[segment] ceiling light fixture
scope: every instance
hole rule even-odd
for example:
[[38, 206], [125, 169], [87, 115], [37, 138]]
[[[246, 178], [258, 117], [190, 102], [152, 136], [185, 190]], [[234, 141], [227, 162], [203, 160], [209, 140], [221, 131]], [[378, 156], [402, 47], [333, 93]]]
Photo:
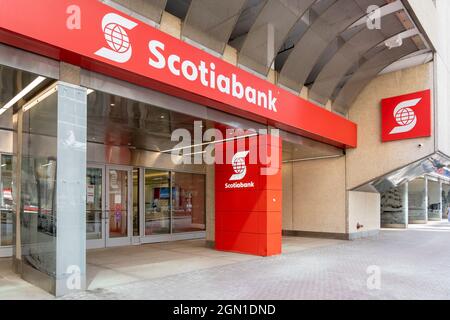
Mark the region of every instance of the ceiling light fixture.
[[53, 165], [52, 161], [51, 163], [50, 161], [49, 163], [41, 165], [41, 167], [48, 167]]
[[0, 109], [0, 115], [7, 111], [10, 108], [23, 98], [35, 88], [43, 82], [47, 78], [40, 76], [39, 76], [27, 86], [13, 98], [6, 104]]
[[32, 100], [25, 104], [23, 108], [23, 111], [26, 112], [28, 111], [39, 103], [43, 101], [58, 90], [58, 86], [57, 83], [55, 83], [49, 87], [42, 92], [38, 95]]

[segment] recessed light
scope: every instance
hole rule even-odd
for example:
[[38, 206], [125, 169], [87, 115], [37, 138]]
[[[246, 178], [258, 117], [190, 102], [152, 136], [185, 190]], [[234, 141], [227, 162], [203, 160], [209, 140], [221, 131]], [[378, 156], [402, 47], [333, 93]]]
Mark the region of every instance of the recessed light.
[[115, 103], [111, 103], [110, 106], [114, 107], [115, 105]]
[[163, 119], [166, 117], [163, 115], [161, 115], [160, 118]]
[[47, 78], [40, 76], [39, 76], [20, 92], [11, 100], [2, 107], [0, 109], [0, 115], [2, 114], [11, 107], [23, 98], [34, 89], [43, 82]]

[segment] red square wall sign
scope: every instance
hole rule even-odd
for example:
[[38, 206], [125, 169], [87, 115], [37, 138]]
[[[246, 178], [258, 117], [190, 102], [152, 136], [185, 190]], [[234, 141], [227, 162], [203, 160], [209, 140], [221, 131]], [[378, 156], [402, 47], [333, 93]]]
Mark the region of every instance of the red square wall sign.
[[383, 99], [381, 103], [382, 135], [382, 141], [385, 142], [431, 136], [431, 92], [429, 90], [409, 94], [390, 98]]

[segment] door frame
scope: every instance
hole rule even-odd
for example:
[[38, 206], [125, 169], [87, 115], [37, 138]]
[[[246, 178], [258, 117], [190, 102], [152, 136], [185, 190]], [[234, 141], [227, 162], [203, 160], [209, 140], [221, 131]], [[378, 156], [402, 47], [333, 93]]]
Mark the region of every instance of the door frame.
[[105, 248], [106, 246], [106, 226], [105, 222], [106, 216], [105, 204], [106, 200], [106, 191], [105, 174], [106, 172], [105, 165], [93, 164], [88, 163], [86, 168], [101, 169], [102, 171], [102, 195], [101, 193], [102, 201], [101, 209], [102, 211], [101, 225], [102, 231], [102, 235], [101, 239], [93, 239], [91, 240], [87, 239], [86, 242], [86, 248], [89, 249]]
[[[132, 229], [133, 228], [132, 221], [132, 204], [133, 182], [132, 171], [133, 167], [120, 165], [106, 165], [105, 168], [105, 247], [126, 246], [132, 244], [132, 238], [133, 234]], [[127, 236], [120, 238], [110, 238], [109, 233], [109, 216], [110, 212], [109, 201], [109, 174], [110, 170], [126, 171], [127, 173]]]
[[[162, 168], [154, 168], [137, 166], [115, 165], [92, 163], [88, 163], [86, 168], [94, 168], [102, 170], [102, 239], [87, 240], [86, 245], [87, 249], [97, 249], [120, 246], [125, 246], [135, 244], [140, 244], [166, 242], [178, 240], [201, 239], [206, 237], [206, 231], [198, 231], [183, 233], [175, 233], [156, 235], [145, 235], [145, 169], [165, 172], [169, 172], [169, 184], [170, 200], [172, 197], [172, 175], [175, 171], [169, 170]], [[122, 238], [109, 238], [109, 212], [107, 207], [109, 184], [109, 169], [123, 170], [128, 172], [128, 216], [127, 220], [128, 226], [128, 237]], [[133, 169], [139, 169], [139, 232], [139, 236], [133, 236]], [[172, 232], [173, 216], [172, 209], [170, 204], [170, 227]]]
[[[0, 258], [7, 257], [11, 257], [13, 254], [13, 247], [12, 245], [2, 246], [0, 244]], [[1, 165], [1, 160], [6, 156], [10, 156], [11, 158], [12, 163], [14, 164], [14, 156], [12, 153], [6, 152], [0, 152], [0, 163]], [[4, 189], [3, 188], [3, 183], [2, 179], [3, 175], [2, 176], [3, 167], [0, 166], [0, 188]], [[13, 208], [10, 209], [12, 210], [3, 210], [6, 211], [10, 211], [13, 218], [14, 219], [15, 204], [15, 200], [13, 197], [14, 201]], [[13, 175], [12, 177], [13, 181], [13, 185], [15, 181], [15, 176], [14, 167], [13, 165]], [[1, 215], [0, 217], [0, 239], [2, 235], [1, 232]], [[4, 197], [3, 193], [3, 190], [0, 190], [0, 196]], [[12, 221], [11, 229], [15, 227], [14, 221]], [[12, 230], [12, 234], [13, 238], [15, 237], [15, 232], [16, 231]], [[0, 201], [2, 200], [1, 198]], [[1, 210], [1, 205], [0, 208]]]

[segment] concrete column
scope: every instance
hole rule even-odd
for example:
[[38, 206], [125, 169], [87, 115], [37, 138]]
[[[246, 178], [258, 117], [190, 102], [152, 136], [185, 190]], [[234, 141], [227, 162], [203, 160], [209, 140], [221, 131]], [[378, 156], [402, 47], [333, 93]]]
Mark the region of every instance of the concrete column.
[[408, 216], [409, 224], [424, 224], [428, 222], [428, 195], [427, 188], [428, 184], [426, 178], [419, 178], [409, 182], [408, 189]]
[[21, 197], [22, 201], [20, 218], [22, 227], [20, 235], [22, 268], [21, 272], [22, 278], [58, 296], [85, 289], [86, 267], [86, 225], [85, 208], [86, 186], [87, 120], [87, 93], [85, 88], [59, 81], [57, 84], [46, 89], [23, 108], [23, 141], [21, 161]]
[[55, 293], [58, 297], [76, 290], [84, 290], [86, 283], [86, 191], [87, 138], [87, 89], [77, 86], [60, 83], [58, 90], [58, 125], [57, 148], [57, 189], [56, 194], [57, 216], [56, 280]]

